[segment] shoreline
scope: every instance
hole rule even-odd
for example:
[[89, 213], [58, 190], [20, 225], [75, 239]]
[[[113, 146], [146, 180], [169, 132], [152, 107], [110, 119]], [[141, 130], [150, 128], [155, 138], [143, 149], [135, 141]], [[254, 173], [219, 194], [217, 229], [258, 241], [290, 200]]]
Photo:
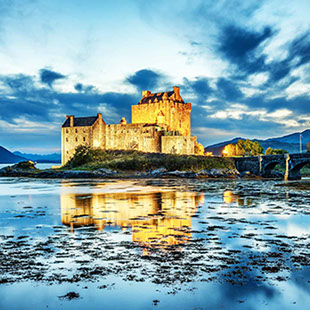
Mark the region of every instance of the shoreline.
[[30, 162], [24, 162], [12, 166], [8, 166], [0, 169], [0, 177], [19, 177], [41, 179], [108, 179], [112, 180], [119, 179], [212, 179], [240, 179], [263, 180], [284, 180], [284, 174], [278, 173], [268, 176], [260, 176], [248, 171], [240, 173], [236, 168], [217, 168], [205, 169], [197, 171], [175, 170], [168, 170], [164, 168], [160, 168], [152, 170], [141, 171], [137, 170], [131, 170], [117, 171], [105, 168], [100, 168], [95, 170], [77, 169], [64, 170], [62, 169], [37, 169], [34, 163]]

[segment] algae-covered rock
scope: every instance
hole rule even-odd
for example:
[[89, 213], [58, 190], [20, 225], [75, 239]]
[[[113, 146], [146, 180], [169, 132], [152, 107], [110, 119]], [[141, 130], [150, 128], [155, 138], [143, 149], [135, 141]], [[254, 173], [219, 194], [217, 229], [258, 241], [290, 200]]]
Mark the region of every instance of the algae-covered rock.
[[36, 163], [33, 163], [35, 162], [28, 160], [30, 161], [22, 161], [16, 164], [11, 167], [13, 170], [16, 169], [28, 170], [29, 169], [38, 169], [35, 167]]

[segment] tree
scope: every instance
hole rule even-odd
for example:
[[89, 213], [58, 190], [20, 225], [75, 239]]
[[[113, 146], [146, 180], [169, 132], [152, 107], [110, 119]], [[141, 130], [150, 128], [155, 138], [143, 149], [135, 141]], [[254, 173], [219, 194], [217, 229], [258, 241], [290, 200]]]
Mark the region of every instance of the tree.
[[222, 153], [223, 153], [224, 156], [234, 156], [238, 155], [236, 153], [236, 145], [234, 144], [230, 144], [226, 145]]
[[236, 147], [236, 155], [239, 156], [244, 156], [245, 154], [245, 141], [241, 139], [237, 142]]
[[204, 155], [204, 150], [205, 152], [203, 145], [201, 143], [197, 143], [197, 141], [195, 141], [194, 150], [195, 155]]
[[236, 144], [230, 144], [226, 145], [223, 151], [223, 155], [226, 156], [245, 156], [243, 155], [251, 156], [255, 156], [263, 154], [264, 150], [262, 146], [260, 145], [258, 141], [254, 141], [254, 142], [248, 139], [244, 141], [244, 140], [240, 139]]
[[285, 150], [281, 149], [273, 149], [270, 147], [268, 147], [265, 152], [265, 155], [277, 155], [289, 153]]

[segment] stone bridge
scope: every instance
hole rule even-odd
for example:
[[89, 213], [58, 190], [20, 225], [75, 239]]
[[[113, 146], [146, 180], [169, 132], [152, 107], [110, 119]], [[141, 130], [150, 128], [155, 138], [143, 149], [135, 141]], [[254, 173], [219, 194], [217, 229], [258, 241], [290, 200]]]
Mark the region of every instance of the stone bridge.
[[310, 163], [310, 153], [303, 153], [301, 154], [291, 154], [271, 155], [267, 155], [247, 157], [237, 157], [233, 158], [235, 162], [237, 168], [239, 172], [251, 171], [249, 172], [265, 177], [271, 177], [271, 171], [279, 164], [285, 167], [285, 179], [287, 180], [300, 179], [301, 177], [300, 169], [307, 164]]

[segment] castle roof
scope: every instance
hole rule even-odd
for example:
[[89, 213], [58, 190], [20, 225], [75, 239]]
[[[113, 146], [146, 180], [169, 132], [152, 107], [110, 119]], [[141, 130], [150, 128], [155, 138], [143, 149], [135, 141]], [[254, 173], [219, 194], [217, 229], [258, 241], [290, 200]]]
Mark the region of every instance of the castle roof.
[[[73, 127], [82, 127], [91, 126], [95, 123], [98, 118], [98, 116], [93, 116], [95, 117], [74, 117], [73, 120]], [[70, 127], [70, 118], [67, 118], [62, 127]]]
[[[170, 92], [153, 93], [149, 93], [145, 96], [139, 101], [139, 104], [144, 104], [162, 101], [165, 99], [170, 99], [177, 102], [181, 102], [184, 103], [183, 99], [179, 96], [179, 98], [177, 99], [174, 91], [168, 91]], [[165, 95], [166, 94], [168, 95]]]

